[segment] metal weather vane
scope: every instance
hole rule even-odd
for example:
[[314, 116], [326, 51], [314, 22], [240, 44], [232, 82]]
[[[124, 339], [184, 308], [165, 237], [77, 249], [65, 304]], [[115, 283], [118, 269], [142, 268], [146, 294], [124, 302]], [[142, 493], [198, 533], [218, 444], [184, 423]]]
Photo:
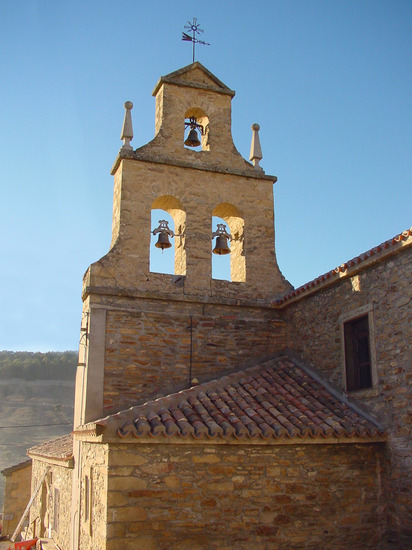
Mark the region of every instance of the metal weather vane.
[[197, 23], [197, 18], [193, 17], [192, 23], [188, 20], [189, 25], [185, 25], [184, 28], [192, 32], [192, 36], [184, 31], [182, 33], [182, 41], [188, 41], [192, 42], [193, 46], [193, 64], [195, 61], [195, 44], [197, 43], [203, 45], [210, 45], [210, 44], [197, 38], [195, 33], [200, 34], [204, 32], [204, 30], [200, 28], [200, 24]]

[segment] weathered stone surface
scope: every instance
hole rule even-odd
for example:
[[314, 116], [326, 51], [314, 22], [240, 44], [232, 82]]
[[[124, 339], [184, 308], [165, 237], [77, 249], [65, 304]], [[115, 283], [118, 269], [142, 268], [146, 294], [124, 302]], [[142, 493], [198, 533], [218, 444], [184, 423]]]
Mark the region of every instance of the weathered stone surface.
[[[108, 513], [109, 521], [122, 520], [126, 533], [115, 541], [109, 538], [110, 548], [122, 548], [133, 540], [137, 545], [142, 535], [154, 537], [158, 549], [183, 548], [188, 540], [192, 545], [206, 550], [226, 548], [299, 548], [303, 540], [308, 548], [329, 547], [377, 548], [384, 532], [386, 508], [384, 503], [382, 481], [375, 476], [377, 464], [386, 465], [383, 445], [343, 445], [261, 446], [219, 446], [214, 453], [207, 453], [213, 446], [184, 445], [180, 446], [139, 444], [137, 456], [147, 458], [147, 463], [163, 465], [173, 458], [174, 474], [181, 484], [177, 494], [170, 484], [170, 475], [161, 468], [155, 473], [143, 473], [144, 465], [136, 465], [145, 476], [150, 490], [131, 493], [121, 489], [115, 492], [130, 501], [126, 504], [109, 506]], [[240, 481], [246, 477], [250, 488], [246, 490], [227, 479], [227, 473], [216, 470], [219, 466], [201, 459], [218, 455], [222, 464], [231, 464]], [[283, 464], [279, 484], [269, 484], [267, 474], [277, 462]], [[116, 452], [122, 453], [122, 445], [112, 445], [109, 450], [111, 463], [116, 462]], [[119, 465], [110, 470], [109, 477], [122, 478], [123, 467]]]
[[5, 477], [4, 498], [2, 529], [1, 534], [10, 536], [13, 534], [30, 498], [30, 490], [32, 465], [30, 461], [26, 462], [4, 470], [2, 472]]
[[72, 488], [72, 469], [54, 464], [48, 464], [39, 460], [33, 459], [32, 467], [31, 486], [32, 493], [43, 477], [47, 468], [50, 468], [34, 501], [30, 509], [30, 530], [31, 536], [46, 536], [49, 532], [55, 541], [65, 550], [70, 540], [71, 531], [70, 520], [70, 507]]
[[[408, 495], [407, 499], [412, 500], [412, 484], [411, 467], [407, 460], [410, 456], [412, 428], [411, 424], [403, 413], [412, 399], [411, 370], [412, 358], [410, 344], [412, 340], [412, 286], [411, 282], [412, 264], [412, 248], [410, 247], [387, 260], [380, 262], [360, 272], [357, 276], [358, 283], [355, 288], [350, 279], [344, 278], [330, 287], [296, 301], [285, 307], [285, 320], [287, 324], [287, 347], [295, 352], [305, 361], [321, 369], [323, 376], [327, 377], [338, 387], [345, 389], [343, 380], [344, 362], [342, 331], [342, 319], [357, 314], [365, 308], [369, 308], [374, 327], [374, 337], [371, 341], [372, 351], [375, 355], [377, 380], [374, 388], [349, 394], [365, 404], [381, 421], [388, 429], [390, 433], [387, 452], [390, 460], [383, 487], [388, 505], [389, 522], [399, 526], [397, 544], [408, 546], [412, 541], [407, 525], [412, 525], [411, 507], [406, 505], [402, 495]], [[377, 477], [383, 474], [377, 466]]]
[[[273, 297], [286, 291], [290, 286], [279, 272], [274, 245], [274, 225], [273, 176], [267, 176], [242, 158], [234, 146], [230, 129], [232, 92], [225, 87], [205, 84], [203, 75], [213, 79], [203, 67], [197, 65], [176, 77], [163, 79], [156, 89], [156, 136], [151, 142], [134, 152], [122, 151], [114, 167], [114, 186], [112, 240], [110, 252], [89, 267], [84, 279], [84, 331], [89, 333], [82, 339], [80, 356], [84, 356], [83, 375], [77, 389], [76, 418], [81, 423], [152, 398], [188, 387], [194, 377], [201, 382], [246, 367], [252, 359], [267, 357], [284, 347], [285, 335], [283, 323], [271, 305]], [[150, 272], [151, 210], [157, 208], [167, 211], [174, 219], [175, 241], [175, 276]], [[212, 216], [223, 217], [233, 238], [231, 242], [231, 282], [212, 279]], [[184, 147], [184, 122], [189, 116], [195, 116], [204, 126], [204, 150], [197, 152]], [[92, 331], [96, 318], [105, 316], [105, 329]], [[99, 359], [92, 351], [99, 348]]]
[[[106, 414], [167, 393], [184, 389], [190, 385], [189, 379], [197, 378], [200, 382], [212, 379], [249, 365], [251, 361], [272, 355], [285, 346], [285, 328], [276, 311], [267, 309], [175, 303], [166, 301], [120, 299], [107, 304], [106, 329], [106, 346], [104, 376], [104, 405]], [[116, 303], [121, 306], [122, 310], [113, 308]]]

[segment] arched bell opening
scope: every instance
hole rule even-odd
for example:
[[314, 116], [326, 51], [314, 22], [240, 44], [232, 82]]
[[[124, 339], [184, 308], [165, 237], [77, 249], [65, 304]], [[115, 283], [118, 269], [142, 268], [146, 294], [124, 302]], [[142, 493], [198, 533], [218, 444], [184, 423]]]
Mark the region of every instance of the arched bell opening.
[[205, 112], [202, 109], [193, 107], [187, 110], [185, 116], [184, 147], [196, 151], [210, 151], [209, 140], [209, 119]]
[[[244, 220], [242, 214], [235, 206], [228, 203], [222, 203], [213, 210], [212, 227], [212, 234], [215, 235], [212, 241], [212, 277], [216, 279], [222, 279], [229, 280], [233, 282], [246, 282], [246, 267], [244, 251]], [[230, 252], [227, 251], [226, 246], [229, 248]]]
[[[215, 235], [212, 239], [212, 278], [215, 279], [231, 281], [231, 260], [230, 256], [231, 254], [230, 241], [222, 233], [219, 235]], [[212, 233], [218, 233], [219, 227], [226, 230], [227, 233], [229, 229], [225, 220], [217, 216], [212, 216]]]
[[152, 272], [182, 275], [186, 275], [185, 227], [186, 223], [186, 214], [179, 200], [173, 196], [167, 195], [156, 198], [151, 207], [151, 234], [150, 257], [150, 271]]

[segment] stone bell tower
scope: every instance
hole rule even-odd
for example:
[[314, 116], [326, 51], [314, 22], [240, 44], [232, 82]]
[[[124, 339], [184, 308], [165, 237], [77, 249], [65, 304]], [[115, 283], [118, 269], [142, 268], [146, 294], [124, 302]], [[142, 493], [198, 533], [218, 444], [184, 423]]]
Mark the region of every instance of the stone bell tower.
[[[289, 288], [277, 265], [274, 244], [274, 214], [273, 187], [276, 177], [267, 175], [259, 165], [261, 156], [257, 124], [253, 125], [251, 164], [242, 158], [234, 146], [231, 131], [231, 101], [235, 93], [198, 62], [160, 78], [153, 92], [156, 99], [155, 138], [147, 144], [135, 150], [129, 145], [133, 137], [130, 101], [125, 104], [126, 111], [122, 134], [123, 144], [113, 166], [114, 184], [112, 239], [109, 253], [90, 266], [84, 277], [82, 333], [76, 391], [75, 424], [80, 424], [162, 395], [183, 389], [198, 381], [209, 380], [245, 367], [282, 349], [284, 342], [284, 325], [271, 303]], [[151, 209], [164, 209], [174, 220], [175, 275], [169, 275], [150, 272]], [[212, 279], [212, 216], [223, 218], [232, 238], [230, 244], [231, 282]], [[185, 127], [199, 135], [199, 146], [194, 149], [185, 146]]]

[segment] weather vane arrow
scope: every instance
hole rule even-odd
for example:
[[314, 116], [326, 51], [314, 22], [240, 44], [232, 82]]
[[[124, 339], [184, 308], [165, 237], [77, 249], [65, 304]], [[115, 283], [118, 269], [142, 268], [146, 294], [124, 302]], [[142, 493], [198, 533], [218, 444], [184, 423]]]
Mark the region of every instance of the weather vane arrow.
[[197, 38], [196, 39], [196, 34], [200, 34], [204, 32], [204, 30], [200, 28], [200, 24], [197, 23], [197, 18], [193, 17], [192, 23], [188, 20], [189, 25], [185, 25], [184, 28], [192, 32], [192, 36], [184, 31], [182, 33], [182, 41], [192, 42], [193, 46], [193, 64], [195, 61], [195, 44], [197, 43], [203, 45], [210, 45], [210, 44]]

